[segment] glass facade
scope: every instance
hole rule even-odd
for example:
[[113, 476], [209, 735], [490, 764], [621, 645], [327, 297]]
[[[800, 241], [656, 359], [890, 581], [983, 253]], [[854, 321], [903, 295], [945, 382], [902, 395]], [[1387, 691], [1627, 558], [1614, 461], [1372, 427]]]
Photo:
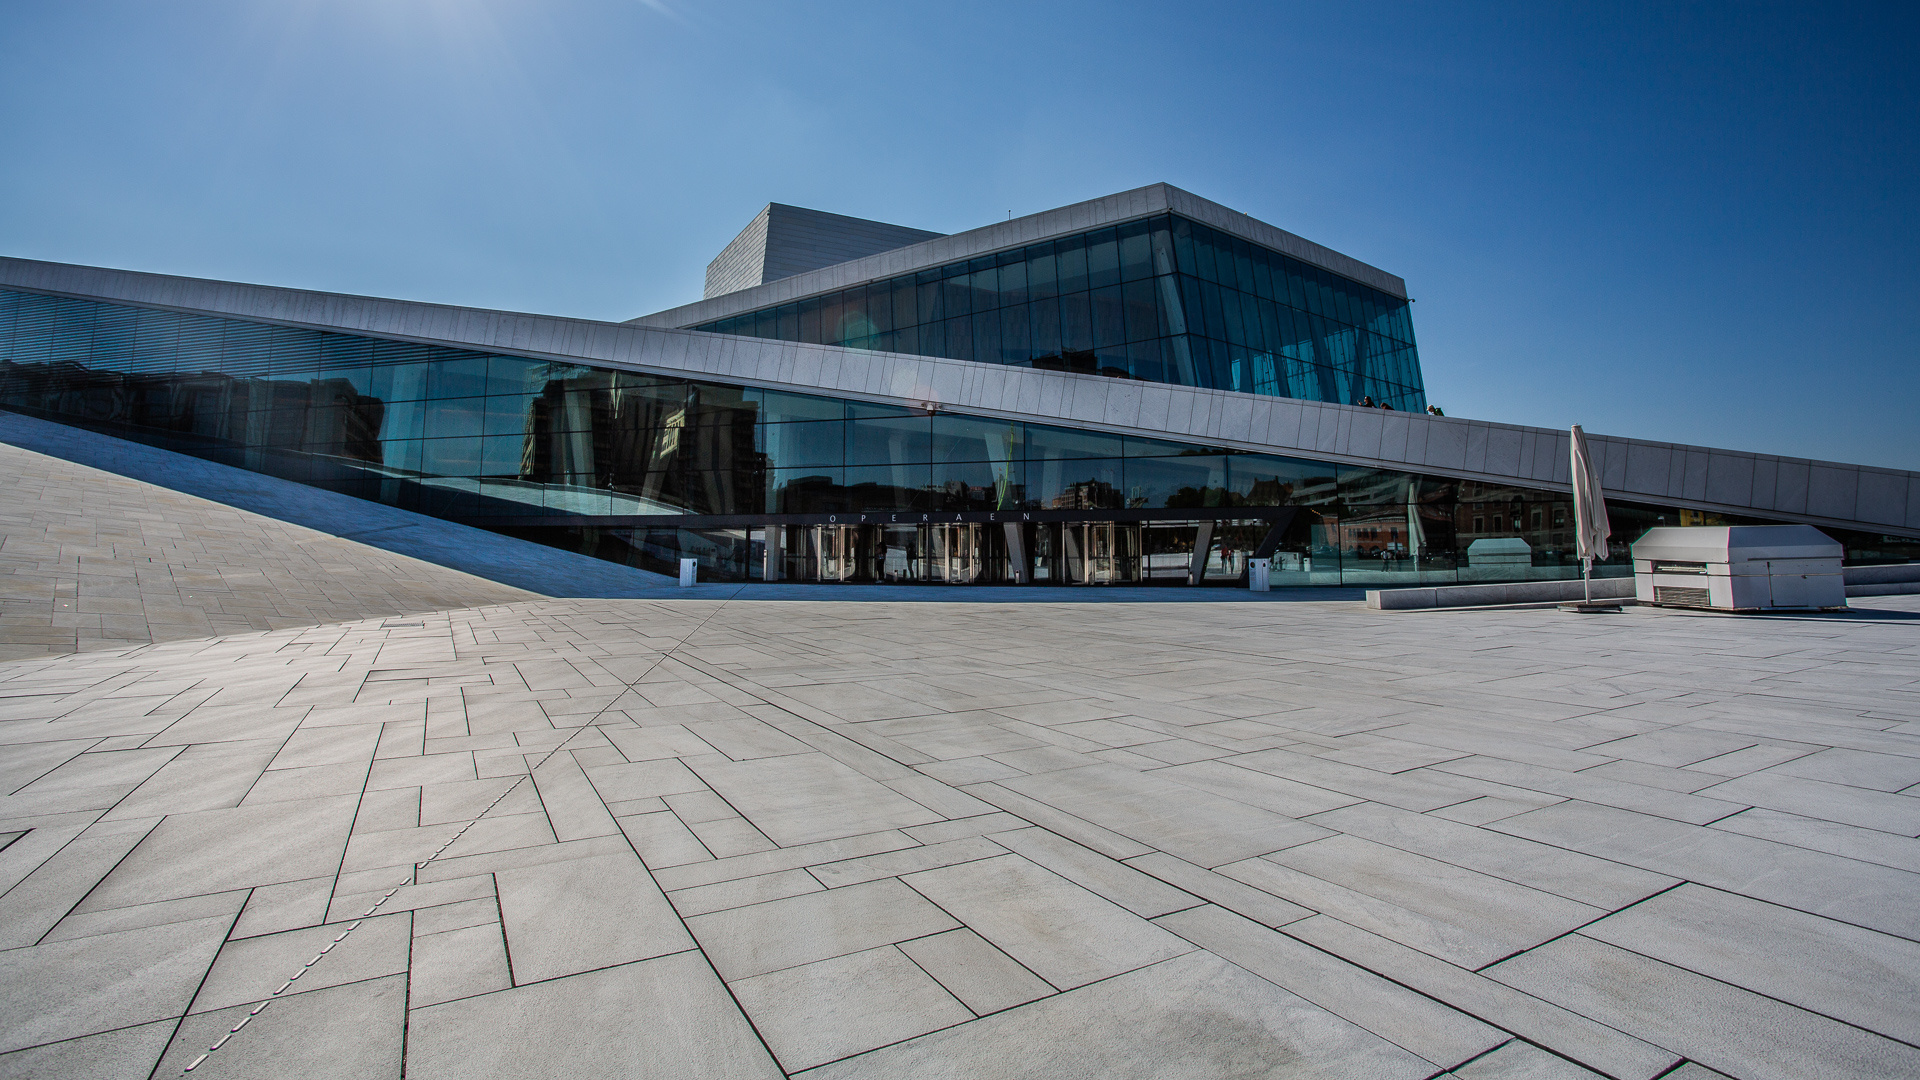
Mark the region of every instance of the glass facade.
[[[1054, 583], [1242, 581], [1248, 556], [1272, 555], [1275, 583], [1343, 585], [1576, 577], [1568, 495], [1009, 420], [916, 410], [702, 381], [0, 290], [0, 406], [649, 569], [672, 571], [682, 555], [700, 558], [707, 579]], [[1653, 523], [1739, 523], [1678, 509], [1611, 504], [1616, 536], [1631, 539]], [[1843, 537], [1851, 548], [1901, 558], [1920, 545], [1888, 537]], [[1623, 552], [1605, 572], [1627, 573]]]
[[695, 330], [1059, 370], [1348, 404], [1367, 398], [1417, 412], [1427, 406], [1407, 301], [1177, 215], [1165, 214], [702, 324]]

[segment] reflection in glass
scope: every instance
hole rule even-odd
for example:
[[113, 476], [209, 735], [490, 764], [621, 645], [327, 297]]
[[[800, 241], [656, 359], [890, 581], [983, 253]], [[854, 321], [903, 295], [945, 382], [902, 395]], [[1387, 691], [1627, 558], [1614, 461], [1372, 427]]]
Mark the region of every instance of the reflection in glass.
[[706, 331], [793, 340], [1351, 403], [1365, 395], [1415, 412], [1426, 406], [1406, 301], [1172, 214], [1159, 216], [743, 314], [694, 327]]
[[[327, 333], [0, 291], [0, 405], [409, 509], [472, 522], [585, 553], [670, 571], [681, 545], [736, 581], [805, 565], [810, 580], [1088, 583], [1186, 580], [1199, 560], [1202, 582], [1234, 583], [1254, 550], [1272, 554], [1276, 584], [1355, 584], [1573, 578], [1571, 503], [1563, 493], [1426, 476], [984, 417], [941, 413]], [[814, 527], [774, 518], [746, 528], [706, 518], [849, 514], [994, 514], [1016, 510], [1022, 521], [844, 523], [783, 550], [782, 539]], [[1602, 573], [1628, 573], [1625, 544], [1655, 524], [1747, 523], [1750, 519], [1611, 502], [1618, 551]], [[1287, 275], [1269, 266], [1263, 287], [1257, 248], [1226, 248], [1237, 287], [1279, 291]], [[1832, 530], [1855, 559], [1899, 558], [1912, 541]], [[1025, 286], [1004, 261], [993, 265], [996, 296], [1035, 295], [1048, 278], [1025, 256]], [[1314, 279], [1315, 304], [1356, 317], [1356, 298]], [[1064, 264], [1083, 280], [1096, 275], [1084, 244]], [[1122, 283], [1131, 263], [1124, 229], [1114, 240]], [[968, 298], [983, 292], [983, 267], [966, 269]], [[1222, 276], [1222, 249], [1208, 248], [1215, 276]], [[631, 518], [670, 518], [640, 528]]]

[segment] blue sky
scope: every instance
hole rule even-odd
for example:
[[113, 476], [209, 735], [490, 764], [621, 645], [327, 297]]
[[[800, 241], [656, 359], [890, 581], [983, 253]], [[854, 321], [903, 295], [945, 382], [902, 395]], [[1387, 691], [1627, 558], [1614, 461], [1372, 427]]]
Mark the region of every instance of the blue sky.
[[947, 232], [1165, 180], [1402, 275], [1409, 283], [1429, 396], [1452, 414], [1920, 470], [1920, 349], [1917, 345], [1919, 10], [1912, 5], [1087, 3], [770, 3], [676, 0], [310, 0], [10, 5], [0, 39], [0, 254], [613, 320], [697, 299], [706, 262], [769, 199]]

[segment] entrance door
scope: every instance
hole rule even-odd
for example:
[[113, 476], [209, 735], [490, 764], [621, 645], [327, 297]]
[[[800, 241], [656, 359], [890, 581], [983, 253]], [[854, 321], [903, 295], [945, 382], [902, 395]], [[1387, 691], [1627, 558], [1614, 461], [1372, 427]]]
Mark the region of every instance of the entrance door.
[[874, 580], [876, 547], [860, 527], [838, 525], [797, 526], [789, 530], [789, 543], [798, 542], [788, 553], [789, 576], [795, 581], [837, 582]]
[[878, 534], [875, 552], [876, 580], [897, 583], [920, 582], [923, 578], [923, 558], [925, 543], [919, 526], [884, 525], [874, 527]]
[[1103, 584], [1137, 580], [1139, 575], [1139, 526], [1109, 522], [1068, 523], [1062, 527], [1064, 579], [1075, 584]]
[[1086, 562], [1087, 582], [1091, 584], [1111, 583], [1116, 580], [1116, 545], [1115, 527], [1110, 523], [1084, 525], [1086, 533]]
[[950, 584], [971, 584], [978, 579], [984, 560], [984, 526], [975, 523], [933, 525], [928, 528], [928, 580]]

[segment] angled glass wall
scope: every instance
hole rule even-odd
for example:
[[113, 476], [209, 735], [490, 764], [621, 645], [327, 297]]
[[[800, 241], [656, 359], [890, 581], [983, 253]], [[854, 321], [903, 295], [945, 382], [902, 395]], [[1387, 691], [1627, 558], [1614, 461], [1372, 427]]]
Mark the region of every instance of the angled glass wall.
[[702, 324], [696, 330], [1060, 370], [1348, 404], [1368, 398], [1401, 409], [1422, 410], [1426, 403], [1407, 301], [1176, 215], [1165, 214]]
[[[1353, 585], [1576, 577], [1569, 497], [1562, 494], [996, 418], [940, 413], [658, 375], [0, 290], [0, 407], [147, 442], [232, 465], [629, 564], [671, 572], [681, 556], [698, 557], [709, 580], [1236, 584], [1252, 555], [1272, 556], [1277, 584]], [[1653, 523], [1742, 523], [1686, 510], [1610, 503], [1616, 537], [1633, 538]], [[1915, 541], [1838, 534], [1854, 558], [1920, 555]], [[1607, 572], [1626, 573], [1624, 548]]]

